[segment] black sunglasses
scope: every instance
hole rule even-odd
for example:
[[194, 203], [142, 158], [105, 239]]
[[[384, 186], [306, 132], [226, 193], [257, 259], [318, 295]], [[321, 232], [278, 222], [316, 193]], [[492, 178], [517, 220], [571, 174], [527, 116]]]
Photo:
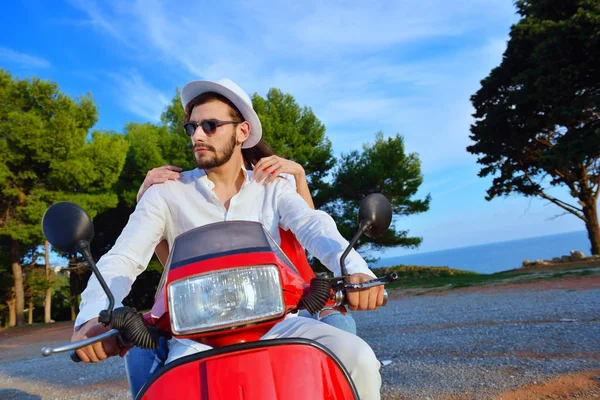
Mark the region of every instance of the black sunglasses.
[[218, 127], [229, 124], [239, 124], [245, 121], [223, 121], [215, 119], [208, 119], [200, 122], [189, 122], [183, 124], [183, 129], [189, 137], [193, 136], [198, 126], [201, 126], [203, 130], [207, 135], [211, 135], [215, 133]]

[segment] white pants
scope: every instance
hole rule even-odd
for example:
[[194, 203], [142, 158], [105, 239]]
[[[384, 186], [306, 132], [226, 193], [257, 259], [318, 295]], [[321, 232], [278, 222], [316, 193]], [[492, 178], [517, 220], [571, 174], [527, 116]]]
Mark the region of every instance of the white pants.
[[[295, 318], [288, 318], [274, 326], [262, 339], [291, 338], [304, 338], [317, 341], [333, 352], [345, 366], [354, 382], [361, 400], [376, 400], [380, 398], [381, 378], [379, 372], [380, 364], [369, 345], [357, 336], [310, 318], [297, 317]], [[171, 339], [169, 343], [169, 353], [166, 363], [184, 356], [211, 349], [209, 346], [189, 340], [183, 340]]]

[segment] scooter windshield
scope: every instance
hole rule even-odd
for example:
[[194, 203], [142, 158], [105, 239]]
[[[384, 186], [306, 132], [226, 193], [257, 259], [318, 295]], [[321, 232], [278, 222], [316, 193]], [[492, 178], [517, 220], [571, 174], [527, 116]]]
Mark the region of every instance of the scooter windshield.
[[273, 252], [290, 267], [296, 272], [297, 269], [281, 249], [270, 234], [261, 223], [250, 221], [225, 221], [211, 224], [196, 228], [178, 236], [175, 240], [164, 272], [192, 263], [213, 258], [236, 254], [252, 252]]
[[171, 270], [184, 265], [212, 258], [248, 252], [280, 252], [280, 248], [260, 222], [244, 221], [227, 221], [206, 225], [189, 231], [177, 237], [174, 242], [171, 258], [169, 264]]

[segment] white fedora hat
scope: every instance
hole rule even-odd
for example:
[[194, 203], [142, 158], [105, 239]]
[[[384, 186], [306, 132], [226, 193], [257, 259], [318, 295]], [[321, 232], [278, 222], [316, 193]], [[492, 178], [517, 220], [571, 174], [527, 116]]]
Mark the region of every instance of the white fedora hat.
[[241, 113], [244, 119], [249, 122], [251, 129], [248, 139], [242, 144], [242, 148], [250, 148], [255, 146], [260, 140], [262, 136], [262, 127], [258, 116], [252, 107], [252, 103], [250, 98], [245, 91], [229, 79], [222, 79], [217, 82], [199, 80], [190, 82], [185, 85], [181, 91], [181, 99], [184, 110], [189, 102], [199, 95], [208, 92], [214, 92], [224, 96], [234, 104]]

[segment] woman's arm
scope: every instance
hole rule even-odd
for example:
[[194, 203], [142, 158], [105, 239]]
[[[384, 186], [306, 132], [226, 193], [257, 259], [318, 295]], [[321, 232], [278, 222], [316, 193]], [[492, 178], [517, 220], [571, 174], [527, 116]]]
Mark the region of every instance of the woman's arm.
[[169, 248], [167, 240], [163, 239], [156, 247], [155, 249], [155, 253], [157, 257], [161, 263], [163, 267], [165, 267], [169, 254]]
[[306, 202], [312, 209], [315, 209], [314, 203], [307, 183], [305, 171], [301, 165], [291, 160], [285, 159], [274, 155], [260, 159], [254, 168], [255, 173], [254, 178], [257, 182], [265, 181], [265, 183], [271, 183], [282, 173], [293, 175], [296, 182], [296, 191]]
[[169, 165], [165, 165], [148, 171], [146, 176], [144, 180], [137, 193], [136, 202], [140, 203], [139, 202], [146, 190], [156, 183], [163, 183], [169, 180], [174, 180], [178, 179], [181, 175], [182, 168], [174, 166]]

